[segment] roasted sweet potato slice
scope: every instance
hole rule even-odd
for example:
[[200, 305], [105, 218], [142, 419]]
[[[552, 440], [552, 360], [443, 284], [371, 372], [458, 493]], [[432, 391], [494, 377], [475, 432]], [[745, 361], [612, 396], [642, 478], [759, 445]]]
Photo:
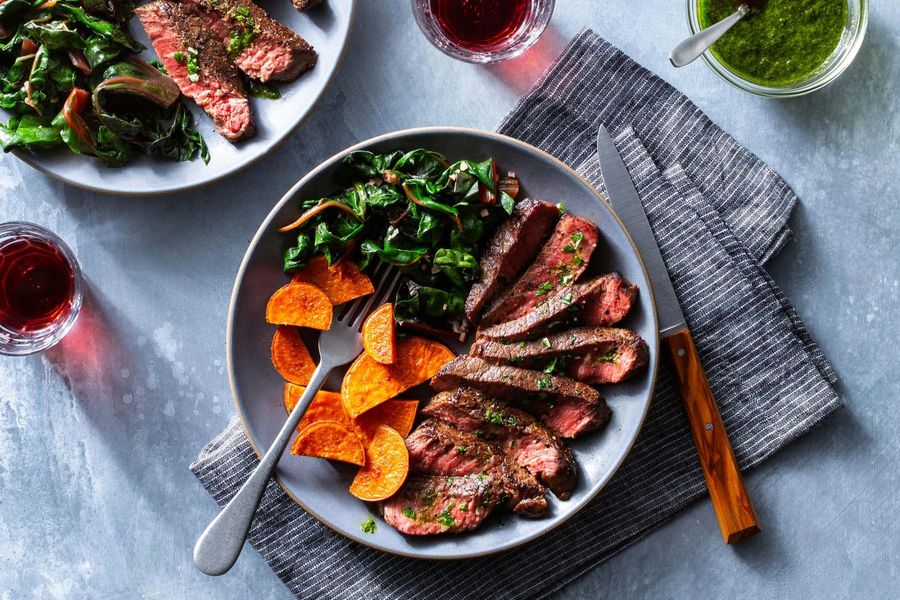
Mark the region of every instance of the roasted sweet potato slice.
[[325, 330], [330, 328], [333, 310], [332, 305], [325, 293], [315, 286], [303, 283], [290, 283], [276, 290], [269, 300], [266, 309], [266, 321], [272, 324], [281, 325], [290, 325]]
[[371, 441], [380, 425], [387, 425], [394, 429], [404, 438], [408, 435], [412, 428], [415, 418], [419, 402], [415, 400], [392, 399], [382, 403], [353, 420], [359, 429], [366, 445]]
[[396, 334], [394, 324], [394, 312], [392, 303], [385, 303], [370, 314], [363, 323], [362, 330], [362, 342], [365, 352], [376, 361], [383, 364], [395, 364], [397, 352], [396, 343]]
[[271, 349], [271, 358], [276, 371], [286, 380], [299, 385], [306, 385], [316, 367], [312, 358], [297, 329], [291, 326], [279, 326], [274, 334]]
[[398, 491], [405, 481], [409, 470], [409, 455], [403, 438], [395, 429], [382, 424], [377, 430], [366, 451], [366, 463], [358, 472], [349, 489], [354, 496], [366, 501], [378, 501], [386, 499]]
[[303, 283], [290, 283], [277, 290], [268, 301], [266, 309], [266, 318], [267, 322], [278, 325], [291, 325], [301, 327], [308, 327], [321, 330], [327, 330], [331, 324], [333, 312], [332, 305], [325, 293], [315, 286]]
[[[395, 429], [404, 437], [409, 434], [416, 416], [418, 401], [410, 400], [393, 399], [385, 402], [356, 419], [351, 419], [342, 408], [341, 393], [321, 390], [316, 395], [298, 425], [298, 431], [313, 423], [321, 421], [333, 421], [338, 422], [354, 430], [366, 446], [372, 438], [379, 425], [385, 424]], [[305, 389], [303, 386], [287, 383], [284, 387], [283, 399], [286, 411], [291, 412]]]
[[322, 290], [334, 306], [374, 292], [374, 287], [368, 276], [360, 272], [356, 264], [348, 259], [340, 260], [336, 264], [329, 266], [326, 259], [323, 255], [316, 255], [309, 260], [306, 267], [293, 275], [292, 282], [312, 284]]
[[377, 362], [365, 352], [354, 361], [343, 378], [341, 389], [343, 407], [350, 417], [357, 417], [385, 401], [408, 389], [424, 382], [437, 373], [442, 366], [454, 358], [453, 352], [442, 344], [420, 337], [410, 337], [400, 341], [397, 345], [397, 357], [394, 365], [385, 365]]
[[338, 422], [330, 421], [319, 421], [309, 425], [299, 432], [291, 448], [292, 454], [319, 457], [346, 462], [362, 466], [365, 462], [365, 450], [362, 442], [357, 435], [348, 427]]

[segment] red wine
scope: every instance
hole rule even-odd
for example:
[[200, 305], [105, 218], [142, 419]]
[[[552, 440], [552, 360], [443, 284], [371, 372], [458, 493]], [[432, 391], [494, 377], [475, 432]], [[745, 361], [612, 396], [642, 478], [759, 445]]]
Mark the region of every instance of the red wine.
[[75, 274], [71, 265], [59, 249], [45, 240], [25, 236], [6, 241], [0, 248], [0, 323], [9, 330], [24, 332], [39, 330], [67, 317], [71, 310], [71, 301], [75, 291]]
[[452, 43], [470, 50], [485, 51], [500, 45], [519, 30], [528, 15], [530, 0], [431, 0], [432, 10], [438, 24]]

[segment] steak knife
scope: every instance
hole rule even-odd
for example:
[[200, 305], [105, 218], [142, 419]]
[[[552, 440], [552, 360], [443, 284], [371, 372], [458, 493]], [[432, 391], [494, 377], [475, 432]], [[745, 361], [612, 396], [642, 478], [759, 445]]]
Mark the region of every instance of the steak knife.
[[597, 142], [600, 170], [607, 189], [609, 201], [634, 240], [648, 273], [655, 298], [661, 336], [670, 351], [678, 380], [683, 403], [706, 482], [725, 543], [731, 544], [761, 532], [755, 510], [746, 489], [718, 408], [654, 235], [636, 189], [624, 162], [607, 130], [600, 125]]

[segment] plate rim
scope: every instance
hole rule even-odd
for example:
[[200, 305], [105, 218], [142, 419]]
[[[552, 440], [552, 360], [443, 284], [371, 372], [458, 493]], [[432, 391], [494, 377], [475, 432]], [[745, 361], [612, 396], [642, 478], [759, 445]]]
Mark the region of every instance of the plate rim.
[[489, 556], [519, 548], [542, 537], [561, 526], [577, 515], [609, 485], [629, 456], [642, 430], [652, 404], [658, 378], [660, 337], [655, 297], [648, 271], [633, 237], [610, 203], [583, 177], [568, 165], [540, 148], [504, 134], [476, 128], [455, 126], [425, 126], [398, 130], [378, 135], [357, 143], [325, 159], [310, 170], [280, 197], [263, 220], [249, 243], [239, 266], [232, 290], [226, 320], [226, 369], [233, 404], [243, 432], [258, 460], [262, 460], [264, 454], [252, 437], [239, 400], [235, 383], [233, 341], [234, 319], [240, 285], [250, 262], [252, 251], [269, 227], [284, 204], [288, 202], [303, 185], [347, 154], [381, 142], [413, 134], [444, 133], [458, 133], [498, 139], [538, 154], [574, 176], [609, 212], [622, 229], [635, 254], [645, 279], [657, 352], [652, 368], [648, 397], [639, 425], [627, 448], [604, 482], [582, 499], [581, 504], [569, 513], [544, 529], [528, 535], [518, 541], [487, 550], [468, 552], [451, 555], [427, 555], [387, 548], [376, 544], [354, 532], [343, 531], [311, 510], [281, 481], [276, 468], [273, 472], [272, 478], [286, 495], [308, 515], [337, 534], [375, 550], [392, 555], [434, 561], [457, 560]]
[[[347, 34], [343, 37], [335, 65], [310, 108], [268, 148], [263, 152], [236, 164], [232, 169], [219, 174], [208, 180], [194, 183], [182, 184], [150, 191], [114, 190], [83, 183], [53, 172], [47, 168], [30, 152], [17, 148], [10, 151], [12, 155], [49, 178], [80, 190], [116, 197], [142, 198], [193, 191], [204, 188], [241, 174], [262, 159], [282, 146], [317, 110], [333, 83], [343, 64], [351, 35], [355, 26], [358, 6], [357, 0], [348, 0], [350, 4], [350, 16], [347, 27]], [[94, 157], [83, 157], [89, 159]]]

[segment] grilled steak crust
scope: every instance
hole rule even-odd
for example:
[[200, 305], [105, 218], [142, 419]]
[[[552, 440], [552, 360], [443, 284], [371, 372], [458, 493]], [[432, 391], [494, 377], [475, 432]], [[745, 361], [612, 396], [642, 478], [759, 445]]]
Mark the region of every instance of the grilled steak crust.
[[543, 483], [559, 498], [565, 500], [569, 498], [576, 485], [576, 463], [569, 448], [531, 415], [472, 388], [462, 387], [452, 391], [437, 393], [422, 410], [422, 414], [429, 418], [443, 421], [462, 431], [473, 433], [480, 432], [482, 438], [499, 449]]
[[382, 502], [380, 506], [383, 517], [387, 524], [401, 532], [410, 535], [425, 535], [445, 533], [458, 533], [476, 528], [501, 504], [507, 492], [503, 478], [492, 472], [456, 476], [411, 476], [397, 494]]
[[513, 281], [527, 264], [532, 261], [550, 234], [559, 217], [559, 210], [552, 204], [532, 199], [526, 199], [516, 205], [512, 214], [499, 225], [483, 254], [479, 266], [480, 270], [479, 279], [473, 284], [465, 303], [466, 314], [470, 322], [478, 323], [483, 307]]
[[555, 328], [574, 321], [583, 320], [590, 325], [610, 325], [616, 316], [620, 321], [630, 309], [637, 287], [628, 283], [619, 273], [610, 273], [589, 279], [566, 288], [560, 288], [549, 293], [547, 301], [535, 308], [530, 312], [516, 319], [478, 330], [477, 337], [507, 342], [524, 340], [539, 336]]
[[[316, 64], [317, 53], [304, 39], [282, 24], [274, 20], [261, 8], [251, 0], [180, 0], [194, 2], [199, 6], [207, 25], [221, 41], [226, 48], [236, 48], [229, 53], [238, 68], [252, 78], [265, 82], [270, 80], [291, 81]], [[235, 46], [235, 40], [242, 36], [249, 41]]]
[[298, 11], [302, 12], [318, 5], [321, 3], [321, 0], [292, 0], [292, 4]]
[[[192, 3], [169, 0], [158, 0], [140, 7], [135, 11], [156, 52], [166, 69], [183, 93], [194, 101], [209, 114], [220, 134], [232, 141], [254, 135], [254, 130], [251, 118], [250, 104], [238, 71], [227, 55], [221, 42], [206, 25], [206, 20], [198, 6]], [[199, 73], [189, 74], [188, 67], [195, 62], [199, 67]], [[192, 74], [198, 81], [191, 81]]]
[[536, 259], [511, 288], [499, 296], [484, 313], [481, 320], [481, 325], [489, 325], [512, 320], [527, 314], [536, 306], [547, 300], [547, 294], [554, 289], [568, 287], [577, 280], [587, 266], [599, 238], [599, 232], [596, 226], [588, 220], [567, 213], [560, 219], [548, 241], [541, 250]]
[[612, 325], [622, 320], [630, 311], [638, 292], [638, 286], [631, 283], [618, 273], [614, 272], [607, 275], [603, 287], [595, 291], [588, 299], [579, 313], [579, 317], [586, 325], [603, 326]]
[[515, 403], [535, 415], [556, 434], [568, 438], [575, 437], [587, 431], [598, 429], [607, 424], [612, 414], [601, 394], [592, 387], [569, 378], [513, 367], [492, 365], [479, 358], [464, 355], [457, 357], [443, 367], [431, 380], [431, 387], [437, 391], [447, 391], [462, 386], [472, 387], [492, 396]]
[[478, 339], [473, 345], [470, 353], [492, 364], [520, 366], [528, 368], [545, 369], [553, 360], [564, 362], [566, 374], [580, 381], [593, 384], [616, 383], [628, 378], [646, 365], [648, 357], [647, 345], [637, 333], [629, 329], [601, 327], [580, 327], [554, 333], [541, 339], [512, 344], [505, 344], [489, 339]]
[[545, 489], [534, 476], [496, 448], [472, 434], [454, 428], [446, 422], [428, 419], [419, 425], [406, 440], [410, 458], [410, 472], [414, 474], [455, 476], [492, 472], [506, 484], [508, 501], [514, 512], [536, 517], [546, 515], [549, 510], [545, 495]]

